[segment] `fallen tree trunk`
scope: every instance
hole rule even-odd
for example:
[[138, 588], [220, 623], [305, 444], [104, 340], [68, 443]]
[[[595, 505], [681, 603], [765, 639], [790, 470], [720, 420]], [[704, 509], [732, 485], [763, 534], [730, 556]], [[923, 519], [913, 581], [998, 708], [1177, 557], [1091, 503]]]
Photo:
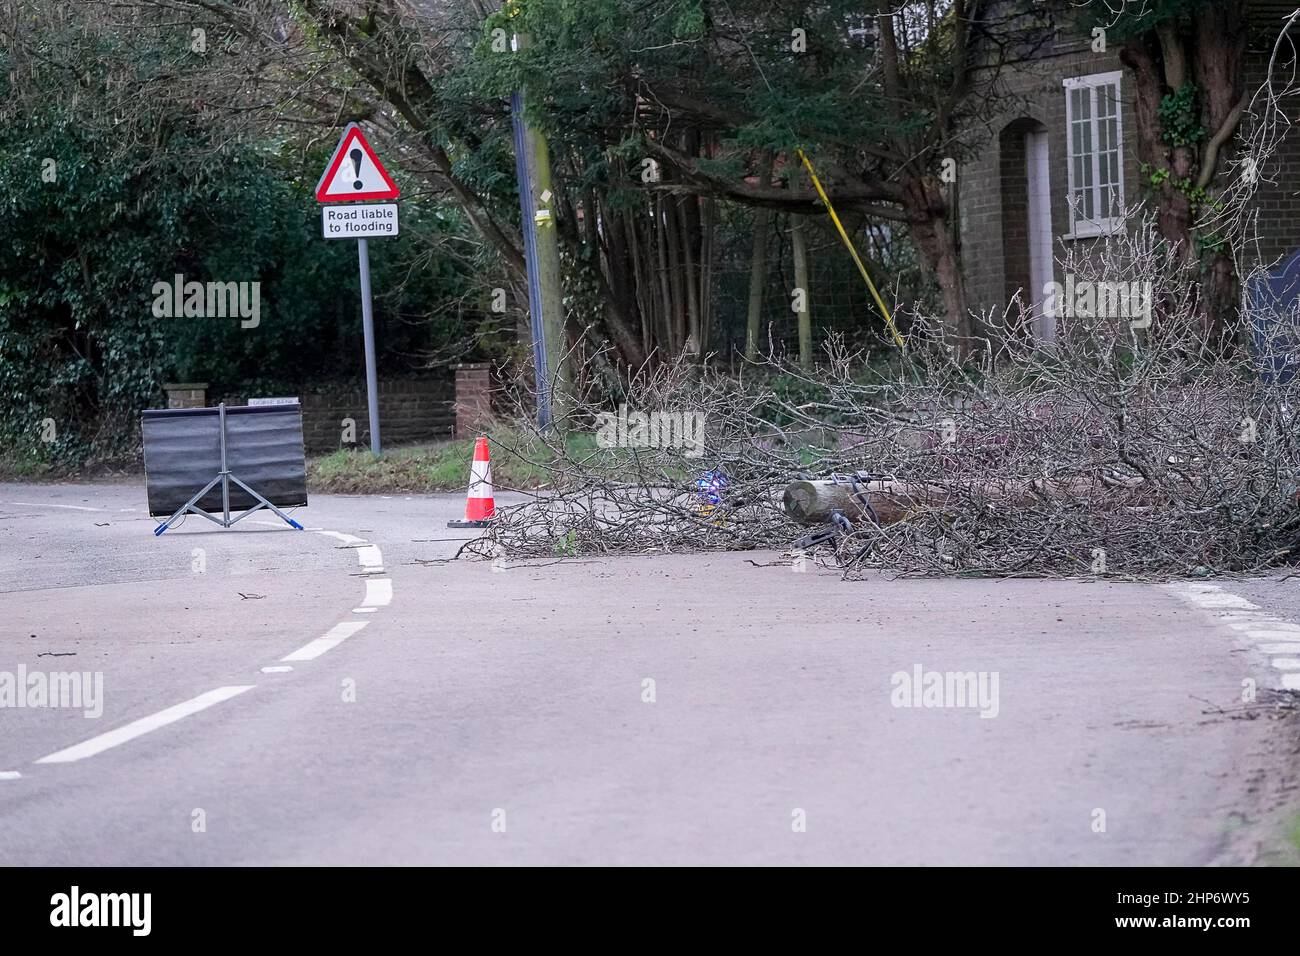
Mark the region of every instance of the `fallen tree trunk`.
[[[858, 479], [856, 486], [848, 480], [807, 479], [790, 482], [783, 492], [783, 507], [788, 516], [802, 524], [828, 523], [837, 512], [852, 522], [871, 520], [880, 525], [887, 525], [903, 519], [917, 509], [947, 507], [958, 493], [936, 486], [884, 478]], [[1015, 506], [1048, 499], [1086, 503], [1096, 494], [1110, 496], [1143, 488], [1142, 479], [1117, 480], [1077, 478], [1057, 481], [1040, 479], [1016, 483], [1008, 486], [991, 483], [972, 488], [970, 495], [1003, 506]]]
[[876, 522], [883, 525], [900, 520], [912, 509], [918, 506], [941, 504], [946, 495], [941, 491], [887, 479], [859, 481], [856, 490], [851, 483], [826, 480], [799, 480], [789, 484], [782, 495], [785, 513], [802, 524], [818, 524], [830, 521], [832, 513], [837, 512], [854, 522], [867, 518], [873, 513]]

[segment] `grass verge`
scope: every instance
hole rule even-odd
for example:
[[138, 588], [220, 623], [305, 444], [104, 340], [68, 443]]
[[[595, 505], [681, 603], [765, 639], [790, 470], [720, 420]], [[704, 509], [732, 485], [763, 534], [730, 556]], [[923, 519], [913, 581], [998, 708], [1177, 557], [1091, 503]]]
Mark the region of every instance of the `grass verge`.
[[[463, 439], [387, 450], [377, 460], [368, 450], [344, 449], [308, 460], [308, 490], [315, 494], [377, 494], [464, 491], [468, 483], [475, 439]], [[493, 483], [496, 489], [528, 489], [542, 487], [548, 477], [543, 464], [553, 458], [544, 445], [530, 443], [520, 435], [498, 433], [503, 445], [490, 444]], [[575, 441], [584, 442], [588, 436], [575, 436]], [[518, 449], [518, 453], [506, 452], [506, 447]]]

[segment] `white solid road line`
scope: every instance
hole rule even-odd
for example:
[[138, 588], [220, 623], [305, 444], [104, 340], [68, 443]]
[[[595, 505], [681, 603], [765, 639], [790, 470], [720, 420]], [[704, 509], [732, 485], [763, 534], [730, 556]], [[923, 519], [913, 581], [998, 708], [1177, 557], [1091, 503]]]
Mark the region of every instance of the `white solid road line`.
[[45, 507], [94, 512], [100, 511], [101, 509], [92, 507], [67, 505], [48, 503], [37, 503], [10, 501], [8, 504], [26, 507]]
[[278, 665], [274, 666], [266, 666], [261, 668], [261, 673], [284, 673], [291, 672], [294, 668], [290, 665]]
[[119, 728], [37, 760], [36, 763], [67, 763], [90, 757], [208, 708], [252, 689], [256, 685], [222, 686], [190, 700], [137, 720]]
[[369, 621], [347, 621], [337, 624], [327, 633], [281, 659], [282, 662], [312, 660], [322, 655], [368, 625]]
[[0, 780], [8, 780], [21, 778], [21, 773], [16, 771], [0, 771]]

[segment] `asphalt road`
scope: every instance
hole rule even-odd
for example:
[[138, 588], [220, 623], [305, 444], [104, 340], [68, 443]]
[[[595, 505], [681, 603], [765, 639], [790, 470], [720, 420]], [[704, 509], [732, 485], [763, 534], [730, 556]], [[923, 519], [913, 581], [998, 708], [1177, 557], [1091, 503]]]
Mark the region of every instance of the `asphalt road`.
[[[1300, 721], [1278, 708], [1271, 659], [1218, 609], [1196, 605], [1168, 586], [1101, 582], [844, 580], [815, 568], [798, 574], [777, 554], [733, 554], [507, 564], [444, 562], [467, 534], [444, 527], [464, 506], [460, 496], [319, 497], [295, 516], [313, 531], [293, 532], [266, 518], [225, 531], [196, 518], [156, 539], [137, 486], [0, 485], [0, 864], [124, 864], [1222, 864], [1294, 861], [1286, 833], [1299, 811]], [[101, 707], [5, 706], [2, 681], [21, 672], [101, 675]], [[1300, 619], [1295, 581], [1218, 582], [1282, 618]], [[924, 696], [929, 672], [982, 675], [984, 697]], [[1242, 704], [1243, 679], [1258, 682], [1259, 699]]]

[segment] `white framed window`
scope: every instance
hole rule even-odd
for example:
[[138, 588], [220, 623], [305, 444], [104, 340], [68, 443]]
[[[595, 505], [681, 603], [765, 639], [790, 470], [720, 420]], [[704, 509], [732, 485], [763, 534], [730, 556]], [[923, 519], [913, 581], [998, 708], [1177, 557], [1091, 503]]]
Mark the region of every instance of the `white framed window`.
[[1068, 205], [1070, 210], [1071, 237], [1095, 236], [1118, 231], [1122, 225], [1124, 199], [1123, 176], [1123, 138], [1120, 96], [1122, 72], [1117, 71], [1065, 79], [1063, 83], [1066, 100]]

